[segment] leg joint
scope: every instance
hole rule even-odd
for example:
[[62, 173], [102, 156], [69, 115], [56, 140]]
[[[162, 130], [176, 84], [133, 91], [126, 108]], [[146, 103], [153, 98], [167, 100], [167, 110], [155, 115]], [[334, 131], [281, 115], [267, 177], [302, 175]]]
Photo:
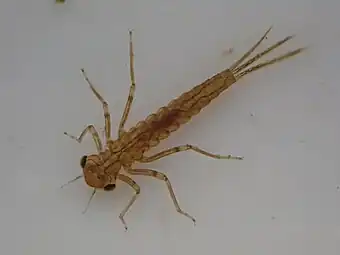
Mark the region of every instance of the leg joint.
[[165, 181], [166, 181], [170, 180], [168, 178], [165, 174], [158, 172], [157, 174], [159, 178]]
[[134, 187], [136, 195], [139, 195], [140, 194], [140, 190], [141, 191], [139, 186], [135, 185]]
[[164, 174], [160, 172], [152, 170], [150, 175], [156, 178], [164, 181], [168, 181], [168, 177]]

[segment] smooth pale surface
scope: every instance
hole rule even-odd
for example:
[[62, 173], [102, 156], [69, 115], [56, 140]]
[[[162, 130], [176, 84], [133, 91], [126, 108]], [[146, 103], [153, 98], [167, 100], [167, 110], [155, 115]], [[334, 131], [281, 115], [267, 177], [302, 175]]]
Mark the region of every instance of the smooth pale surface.
[[[67, 0], [65, 4], [55, 4], [54, 0], [17, 0], [0, 2], [0, 42], [1, 184], [0, 239], [2, 253], [19, 255], [62, 254], [172, 254], [303, 255], [340, 255], [340, 113], [340, 94], [339, 1], [283, 0], [232, 1], [220, 0], [161, 1], [157, 0], [129, 1]], [[117, 216], [134, 193], [127, 185], [118, 185], [114, 192], [99, 192], [94, 198], [87, 213], [81, 215], [92, 191], [80, 180], [60, 190], [61, 185], [81, 173], [79, 162], [81, 155], [96, 152], [90, 136], [80, 145], [63, 135], [64, 130], [78, 136], [86, 124], [95, 124], [101, 131], [104, 125], [101, 105], [91, 93], [80, 72], [84, 67], [90, 78], [109, 103], [114, 137], [127, 98], [129, 86], [128, 29], [134, 29], [136, 79], [137, 83], [136, 96], [127, 127], [131, 126], [173, 98], [228, 66], [245, 52], [272, 24], [274, 28], [260, 50], [292, 33], [298, 36], [268, 57], [272, 57], [301, 46], [309, 46], [308, 51], [287, 61], [249, 75], [225, 93], [192, 121], [154, 151], [186, 143], [194, 144], [214, 153], [242, 155], [245, 161], [213, 160], [191, 152], [184, 152], [144, 166], [162, 171], [169, 176], [182, 208], [197, 218], [197, 225], [176, 213], [163, 182], [145, 177], [135, 178], [143, 190], [140, 197], [126, 216], [129, 229], [127, 233]]]

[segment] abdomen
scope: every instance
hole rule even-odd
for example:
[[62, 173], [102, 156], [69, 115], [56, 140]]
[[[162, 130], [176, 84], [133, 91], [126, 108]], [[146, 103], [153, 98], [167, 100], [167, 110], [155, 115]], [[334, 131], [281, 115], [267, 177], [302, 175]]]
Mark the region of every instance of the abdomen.
[[157, 112], [150, 115], [143, 121], [139, 122], [136, 126], [132, 128], [122, 137], [126, 142], [126, 151], [138, 150], [143, 153], [152, 147], [157, 146], [161, 140], [166, 139], [170, 134], [178, 129], [182, 125], [188, 122], [193, 116], [197, 114], [215, 98], [219, 95], [236, 81], [235, 77], [229, 70], [225, 70], [193, 88], [189, 91], [184, 93], [180, 96], [172, 101], [165, 107], [161, 107]]

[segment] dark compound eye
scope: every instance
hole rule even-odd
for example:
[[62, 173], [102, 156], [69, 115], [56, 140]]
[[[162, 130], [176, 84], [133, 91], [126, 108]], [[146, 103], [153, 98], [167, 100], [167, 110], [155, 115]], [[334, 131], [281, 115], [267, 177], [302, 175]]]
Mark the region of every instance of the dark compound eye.
[[109, 184], [105, 186], [104, 189], [106, 191], [111, 191], [115, 189], [116, 185], [114, 184]]
[[84, 168], [86, 163], [87, 157], [88, 156], [83, 156], [80, 161], [80, 164], [82, 168]]

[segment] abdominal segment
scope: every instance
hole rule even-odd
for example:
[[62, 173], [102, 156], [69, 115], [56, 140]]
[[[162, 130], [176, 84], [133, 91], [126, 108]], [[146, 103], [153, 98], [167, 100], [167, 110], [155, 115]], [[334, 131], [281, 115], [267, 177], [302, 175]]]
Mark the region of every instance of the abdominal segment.
[[157, 112], [150, 115], [143, 121], [139, 122], [136, 126], [132, 128], [122, 138], [126, 141], [125, 150], [123, 151], [140, 151], [143, 153], [150, 148], [158, 145], [161, 140], [168, 138], [170, 134], [178, 129], [182, 125], [188, 122], [193, 116], [197, 114], [215, 98], [231, 85], [235, 80], [234, 76], [229, 70], [225, 70], [195, 87], [189, 91], [184, 93], [179, 97], [173, 100], [165, 107], [161, 107]]

